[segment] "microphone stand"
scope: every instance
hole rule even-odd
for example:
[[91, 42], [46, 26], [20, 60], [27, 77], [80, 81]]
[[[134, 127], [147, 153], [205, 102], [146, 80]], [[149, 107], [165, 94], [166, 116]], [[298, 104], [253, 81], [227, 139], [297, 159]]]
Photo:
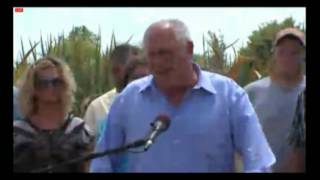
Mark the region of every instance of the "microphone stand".
[[86, 161], [97, 158], [107, 155], [116, 154], [123, 152], [131, 148], [134, 148], [139, 147], [145, 145], [146, 141], [145, 139], [141, 140], [138, 140], [134, 142], [117, 148], [109, 150], [106, 150], [102, 152], [93, 153], [77, 158], [66, 161], [59, 164], [53, 165], [43, 168], [31, 171], [32, 172], [36, 172], [40, 173], [49, 172], [59, 167], [70, 165], [76, 163], [83, 162], [81, 161]]

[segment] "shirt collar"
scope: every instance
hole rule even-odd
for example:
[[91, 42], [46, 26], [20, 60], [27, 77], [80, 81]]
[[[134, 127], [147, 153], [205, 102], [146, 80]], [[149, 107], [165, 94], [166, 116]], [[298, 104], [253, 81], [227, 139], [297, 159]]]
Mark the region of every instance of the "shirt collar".
[[194, 63], [193, 62], [193, 66], [196, 71], [198, 75], [198, 80], [197, 84], [191, 89], [203, 89], [210, 93], [215, 94], [216, 94], [216, 89], [214, 87], [210, 78], [211, 74], [207, 73], [209, 72], [202, 71], [199, 65]]
[[139, 90], [139, 92], [141, 92], [152, 86], [153, 80], [153, 75], [148, 75], [148, 76], [144, 78], [144, 83], [141, 84]]
[[[212, 84], [210, 77], [209, 76], [211, 75], [201, 70], [200, 66], [197, 64], [193, 63], [193, 67], [198, 75], [198, 80], [196, 84], [192, 89], [203, 89], [210, 93], [215, 94], [216, 94], [216, 90]], [[139, 91], [140, 92], [141, 92], [149, 88], [154, 87], [154, 79], [153, 75], [148, 75], [144, 80], [145, 82], [141, 84]]]

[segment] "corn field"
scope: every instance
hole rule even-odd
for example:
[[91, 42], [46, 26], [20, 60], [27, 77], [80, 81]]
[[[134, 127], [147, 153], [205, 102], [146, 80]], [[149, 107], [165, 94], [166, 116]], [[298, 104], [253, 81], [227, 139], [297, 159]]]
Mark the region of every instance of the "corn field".
[[[44, 40], [41, 34], [39, 42], [29, 42], [30, 49], [25, 52], [25, 45], [21, 39], [21, 48], [20, 61], [15, 61], [14, 70], [14, 84], [17, 84], [19, 79], [28, 67], [37, 61], [41, 57], [48, 55], [60, 58], [65, 61], [70, 67], [74, 75], [77, 85], [77, 91], [75, 95], [74, 112], [75, 115], [82, 116], [84, 112], [81, 104], [90, 97], [96, 97], [111, 89], [113, 85], [110, 73], [110, 54], [117, 44], [114, 33], [111, 34], [111, 40], [104, 50], [102, 50], [101, 39], [101, 31], [95, 34], [88, 30], [84, 25], [80, 27], [74, 27], [67, 37], [62, 34], [55, 37], [51, 35]], [[246, 85], [250, 82], [261, 78], [261, 76], [254, 67], [254, 62], [252, 59], [238, 55], [233, 46], [237, 41], [236, 40], [228, 45], [224, 44], [223, 36], [218, 36], [209, 30], [207, 38], [203, 35], [203, 54], [195, 56], [194, 61], [204, 69], [229, 76], [242, 86]], [[225, 53], [228, 48], [232, 48], [234, 53], [234, 60]], [[124, 43], [130, 43], [131, 37]]]

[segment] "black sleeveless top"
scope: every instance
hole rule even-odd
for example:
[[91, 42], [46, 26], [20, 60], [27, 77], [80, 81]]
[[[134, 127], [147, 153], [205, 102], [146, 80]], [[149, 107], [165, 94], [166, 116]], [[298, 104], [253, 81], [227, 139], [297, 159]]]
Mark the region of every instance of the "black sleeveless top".
[[[20, 121], [15, 121], [14, 124], [14, 135], [13, 133], [14, 141], [13, 145], [14, 159], [14, 172], [31, 172], [38, 169], [47, 167], [51, 165], [55, 165], [68, 160], [82, 156], [93, 148], [94, 136], [82, 119], [69, 115], [63, 126], [61, 128], [53, 130], [41, 130], [27, 119]], [[85, 164], [83, 162], [61, 167], [59, 167], [51, 172], [84, 172]]]

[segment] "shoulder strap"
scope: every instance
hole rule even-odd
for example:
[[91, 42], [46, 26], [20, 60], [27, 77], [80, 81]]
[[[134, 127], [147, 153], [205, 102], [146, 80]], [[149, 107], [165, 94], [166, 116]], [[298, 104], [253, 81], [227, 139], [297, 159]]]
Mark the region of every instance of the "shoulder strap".
[[37, 134], [37, 130], [29, 123], [25, 120], [20, 120], [22, 121], [15, 121], [13, 125], [14, 127], [14, 132], [17, 133], [22, 133], [26, 135], [32, 135]]
[[69, 113], [67, 117], [67, 119], [63, 126], [62, 126], [61, 130], [65, 131], [66, 129], [67, 128], [74, 117], [75, 116], [71, 113]]
[[64, 134], [69, 134], [75, 130], [77, 128], [82, 128], [80, 127], [84, 125], [84, 121], [81, 119], [77, 117], [71, 116], [73, 117], [70, 117], [65, 125], [66, 125], [65, 128], [64, 132], [66, 133]]
[[77, 142], [81, 142], [81, 144], [85, 147], [93, 142], [95, 137], [89, 128], [81, 118], [77, 117], [73, 117], [70, 121], [64, 132], [65, 136], [65, 140], [70, 139], [68, 138], [74, 139], [74, 138], [78, 139], [80, 138], [81, 140]]

